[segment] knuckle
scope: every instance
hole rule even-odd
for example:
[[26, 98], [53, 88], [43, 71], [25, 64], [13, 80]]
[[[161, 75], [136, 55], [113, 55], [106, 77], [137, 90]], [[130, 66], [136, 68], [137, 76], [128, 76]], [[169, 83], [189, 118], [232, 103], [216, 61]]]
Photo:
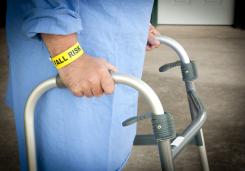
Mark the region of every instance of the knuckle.
[[103, 95], [103, 91], [101, 90], [100, 90], [96, 92], [95, 96], [98, 96], [96, 97]]
[[106, 81], [104, 88], [105, 93], [109, 93], [109, 94], [113, 93], [115, 86], [114, 88], [114, 84], [111, 80], [107, 82]]
[[96, 86], [92, 87], [92, 92], [94, 96], [98, 96], [100, 93], [99, 87], [98, 86], [94, 87]]
[[106, 69], [104, 65], [99, 65], [97, 68], [98, 73], [101, 75], [103, 75], [105, 73]]
[[87, 97], [91, 97], [92, 96], [91, 87], [87, 85], [84, 85], [84, 95]]
[[81, 87], [77, 86], [77, 84], [71, 84], [69, 88], [73, 94], [73, 95], [78, 96], [82, 96], [83, 94], [82, 95], [82, 91]]
[[82, 92], [78, 90], [72, 90], [73, 95], [78, 96], [82, 96]]
[[95, 75], [93, 75], [88, 78], [88, 82], [93, 85], [95, 85], [99, 83], [99, 76], [94, 74]]

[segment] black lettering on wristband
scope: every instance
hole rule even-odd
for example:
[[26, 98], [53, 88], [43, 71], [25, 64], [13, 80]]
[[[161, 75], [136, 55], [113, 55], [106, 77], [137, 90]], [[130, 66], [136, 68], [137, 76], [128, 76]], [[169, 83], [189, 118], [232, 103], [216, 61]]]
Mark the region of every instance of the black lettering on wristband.
[[68, 52], [69, 57], [71, 58], [77, 54], [81, 51], [81, 49], [78, 45], [78, 47], [75, 47], [72, 51]]

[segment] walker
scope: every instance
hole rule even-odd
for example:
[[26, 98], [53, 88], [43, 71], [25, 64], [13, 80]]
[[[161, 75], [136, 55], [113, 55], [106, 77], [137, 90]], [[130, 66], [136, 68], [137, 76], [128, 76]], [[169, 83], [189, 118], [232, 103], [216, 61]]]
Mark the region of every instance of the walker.
[[[116, 84], [124, 84], [134, 88], [144, 95], [144, 97], [150, 105], [152, 112], [134, 117], [128, 119], [122, 123], [125, 126], [135, 123], [140, 120], [151, 118], [152, 126], [154, 135], [136, 135], [134, 142], [134, 145], [158, 145], [160, 160], [162, 171], [174, 171], [174, 159], [188, 143], [194, 143], [199, 149], [202, 167], [204, 171], [209, 171], [209, 166], [206, 151], [202, 127], [206, 120], [206, 113], [203, 105], [199, 97], [197, 96], [195, 87], [193, 82], [197, 77], [197, 73], [195, 63], [190, 60], [185, 50], [178, 42], [171, 38], [166, 36], [159, 36], [155, 38], [160, 41], [160, 42], [172, 48], [177, 54], [180, 59], [180, 61], [164, 65], [158, 69], [161, 72], [165, 71], [173, 67], [180, 66], [183, 79], [186, 89], [192, 121], [180, 134], [176, 134], [172, 115], [164, 111], [163, 107], [157, 95], [152, 88], [143, 81], [134, 77], [117, 73], [111, 74]], [[25, 133], [27, 154], [29, 170], [32, 171], [37, 171], [36, 150], [34, 116], [35, 107], [38, 100], [44, 93], [53, 88], [60, 88], [64, 87], [58, 75], [56, 78], [52, 78], [45, 81], [36, 87], [32, 92], [27, 101], [25, 108]]]

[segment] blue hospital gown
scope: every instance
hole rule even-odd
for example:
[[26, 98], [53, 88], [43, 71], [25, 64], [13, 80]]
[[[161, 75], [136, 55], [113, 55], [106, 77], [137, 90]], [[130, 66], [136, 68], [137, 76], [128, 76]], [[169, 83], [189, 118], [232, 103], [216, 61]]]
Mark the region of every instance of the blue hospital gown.
[[[7, 101], [13, 110], [15, 117], [21, 165], [21, 171], [27, 171], [27, 165], [24, 136], [24, 106], [28, 96], [33, 88], [43, 81], [56, 75], [57, 71], [49, 59], [49, 54], [44, 43], [40, 38], [40, 33], [60, 34], [64, 35], [76, 32], [80, 43], [86, 53], [95, 57], [102, 57], [117, 67], [121, 73], [126, 73], [137, 77], [141, 77], [144, 59], [149, 23], [153, 0], [31, 0], [8, 0], [7, 17], [7, 37], [9, 52], [9, 81], [7, 95]], [[54, 89], [46, 93], [40, 100], [36, 109], [35, 119], [37, 140], [38, 165], [39, 171], [110, 171], [121, 170], [129, 157], [136, 131], [136, 126], [122, 127], [122, 121], [136, 114], [138, 93], [131, 88], [121, 85], [117, 85], [114, 94], [91, 98], [81, 97], [74, 97], [68, 89]]]

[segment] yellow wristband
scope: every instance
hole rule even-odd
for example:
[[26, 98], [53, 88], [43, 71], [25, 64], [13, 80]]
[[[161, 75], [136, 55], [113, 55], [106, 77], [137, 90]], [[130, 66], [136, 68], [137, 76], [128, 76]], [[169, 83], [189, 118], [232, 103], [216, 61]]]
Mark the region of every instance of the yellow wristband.
[[53, 62], [53, 63], [57, 69], [60, 69], [66, 66], [72, 62], [77, 59], [84, 54], [84, 52], [82, 48], [80, 46], [78, 42], [77, 43], [65, 51], [56, 56], [55, 56], [49, 59]]

